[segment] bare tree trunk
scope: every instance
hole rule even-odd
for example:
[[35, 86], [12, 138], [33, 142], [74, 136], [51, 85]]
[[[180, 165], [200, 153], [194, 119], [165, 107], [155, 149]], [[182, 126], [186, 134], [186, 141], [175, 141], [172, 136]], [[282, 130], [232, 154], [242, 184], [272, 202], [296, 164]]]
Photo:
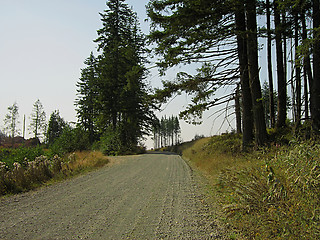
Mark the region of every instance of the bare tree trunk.
[[[305, 64], [304, 62], [304, 66], [306, 66], [306, 70], [308, 79], [309, 87], [311, 87], [312, 86], [313, 78], [311, 66], [310, 61], [310, 55], [308, 54], [306, 54], [304, 58]], [[302, 30], [302, 38], [303, 40], [307, 39], [306, 21], [305, 15], [306, 14], [302, 13]]]
[[282, 23], [280, 19], [281, 32], [283, 47], [283, 62], [284, 78], [286, 82], [287, 80], [287, 73], [288, 75], [287, 66], [287, 34], [285, 29], [284, 29], [286, 25], [286, 15], [283, 11], [281, 15]]
[[305, 114], [305, 118], [306, 120], [309, 119], [309, 107], [308, 90], [308, 81], [306, 67], [304, 66], [303, 74], [304, 78], [304, 102], [305, 108], [304, 106]]
[[296, 124], [296, 128], [299, 128], [301, 121], [301, 70], [299, 58], [298, 54], [299, 38], [299, 29], [298, 14], [296, 14], [295, 19], [295, 69], [296, 75], [295, 73], [296, 87], [296, 100], [295, 98], [296, 104], [296, 114], [295, 118]]
[[259, 76], [258, 53], [257, 28], [256, 15], [256, 0], [247, 0], [246, 11], [247, 9], [247, 28], [248, 32], [247, 39], [248, 37], [247, 43], [249, 73], [250, 84], [252, 99], [253, 112], [255, 132], [255, 140], [257, 145], [263, 145], [267, 141], [267, 137], [266, 126], [263, 107], [261, 89]]
[[272, 45], [270, 21], [270, 1], [268, 0], [266, 1], [267, 15], [267, 53], [268, 69], [269, 89], [269, 107], [270, 115], [271, 127], [274, 128], [275, 126], [275, 116], [274, 99], [273, 80], [272, 61]]
[[[305, 54], [304, 58], [303, 62], [304, 61], [304, 88], [305, 108], [305, 118], [308, 119], [309, 119], [309, 97], [308, 84], [310, 89], [313, 79], [310, 61], [310, 58], [309, 54]], [[301, 14], [302, 30], [302, 40], [308, 39], [307, 38], [306, 21], [305, 14], [303, 13]]]
[[240, 98], [240, 94], [239, 85], [237, 85], [237, 87], [235, 95], [235, 105], [236, 121], [236, 125], [237, 133], [241, 133], [242, 132], [241, 125], [241, 115]]
[[240, 69], [241, 94], [242, 98], [242, 133], [243, 131], [242, 140], [242, 144], [244, 150], [253, 140], [253, 121], [252, 104], [252, 100], [250, 86], [248, 68], [248, 64], [247, 41], [245, 34], [246, 30], [245, 9], [244, 2], [238, 0], [235, 14], [235, 18], [237, 33], [237, 42], [238, 54]]
[[26, 124], [25, 115], [24, 113], [23, 122], [23, 139], [25, 139], [25, 126]]
[[314, 133], [319, 134], [320, 134], [320, 35], [320, 17], [319, 0], [313, 0], [313, 17], [314, 39], [314, 45], [313, 50], [314, 48], [313, 57], [313, 75], [314, 77], [311, 88], [311, 98], [310, 96], [311, 104], [311, 112], [312, 126]]
[[277, 61], [278, 93], [278, 114], [277, 118], [276, 127], [279, 128], [285, 127], [286, 115], [286, 79], [284, 75], [284, 63], [282, 46], [281, 39], [281, 24], [280, 15], [277, 2], [275, 0], [274, 4], [275, 26], [276, 30], [275, 34], [276, 34], [275, 38], [276, 42], [276, 55]]

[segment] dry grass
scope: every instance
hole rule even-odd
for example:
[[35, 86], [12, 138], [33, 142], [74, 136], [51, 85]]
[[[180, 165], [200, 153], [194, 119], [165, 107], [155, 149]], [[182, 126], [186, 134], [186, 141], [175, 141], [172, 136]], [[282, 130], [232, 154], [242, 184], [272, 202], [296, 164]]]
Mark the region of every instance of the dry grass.
[[275, 146], [244, 154], [237, 153], [239, 142], [236, 136], [219, 136], [211, 139], [207, 138], [189, 144], [181, 150], [184, 157], [190, 159], [194, 165], [212, 179], [213, 198], [222, 204], [227, 221], [237, 228], [249, 239], [320, 239], [320, 145], [313, 142], [304, 143], [300, 142], [293, 143], [289, 146]]
[[62, 158], [56, 155], [56, 156], [50, 158], [42, 155], [31, 161], [26, 159], [23, 165], [16, 162], [13, 164], [13, 168], [9, 168], [4, 162], [0, 162], [0, 196], [3, 195], [22, 192], [30, 190], [42, 185], [50, 180], [50, 182], [59, 180], [85, 172], [101, 167], [109, 163], [109, 159], [100, 152], [96, 151], [84, 151], [82, 152], [76, 152], [66, 155]]
[[[240, 142], [238, 147], [234, 148], [229, 147], [224, 141], [230, 137], [226, 136], [217, 136], [212, 138], [203, 138], [193, 142], [181, 146], [180, 150], [182, 154], [183, 158], [190, 160], [196, 167], [200, 169], [208, 175], [212, 176], [216, 178], [219, 176], [220, 172], [228, 168], [237, 168], [239, 169], [244, 167], [249, 164], [243, 157], [240, 151]], [[234, 134], [233, 138], [239, 140], [239, 136], [235, 135]]]
[[99, 151], [76, 151], [78, 152], [71, 153], [65, 156], [65, 160], [64, 169], [66, 169], [71, 172], [75, 172], [91, 170], [97, 168], [101, 167], [109, 163], [109, 159]]

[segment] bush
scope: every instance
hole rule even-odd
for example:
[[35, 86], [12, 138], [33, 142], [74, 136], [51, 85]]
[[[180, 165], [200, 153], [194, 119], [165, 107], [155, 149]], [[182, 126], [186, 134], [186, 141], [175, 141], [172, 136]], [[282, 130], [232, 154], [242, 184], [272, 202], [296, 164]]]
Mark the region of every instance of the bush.
[[26, 159], [23, 165], [15, 161], [10, 169], [5, 162], [0, 162], [0, 196], [3, 195], [13, 193], [17, 193], [30, 190], [46, 182], [52, 178], [57, 179], [62, 179], [71, 176], [103, 166], [110, 161], [100, 152], [96, 151], [82, 151], [80, 152], [74, 152], [70, 154], [67, 154], [62, 158], [57, 155], [51, 156], [46, 156], [42, 155], [37, 157], [31, 161]]
[[212, 182], [213, 192], [212, 201], [220, 203], [229, 223], [244, 234], [249, 239], [320, 239], [320, 144], [316, 142], [291, 142], [287, 145], [282, 143], [288, 143], [290, 132], [284, 129], [287, 133], [287, 138], [277, 138], [277, 131], [270, 131], [277, 141], [270, 146], [238, 154], [241, 148], [241, 135], [232, 134], [213, 137], [192, 142], [179, 146], [179, 150], [185, 159], [190, 159], [191, 165], [196, 167], [209, 176], [209, 181]]
[[60, 155], [66, 153], [73, 152], [78, 150], [83, 151], [81, 150], [86, 150], [90, 148], [89, 138], [88, 134], [85, 130], [80, 127], [72, 128], [71, 127], [67, 125], [63, 130], [61, 134], [54, 142], [50, 147], [51, 150], [56, 154]]
[[58, 173], [61, 169], [62, 158], [55, 156], [53, 158], [49, 158], [46, 156], [42, 155], [37, 157], [33, 160], [29, 162], [26, 158], [22, 165], [18, 162], [14, 162], [11, 170], [4, 162], [0, 162], [0, 196], [8, 193], [16, 193], [28, 190], [34, 188], [38, 184], [40, 184], [48, 180]]
[[211, 151], [213, 151], [217, 153], [223, 154], [238, 155], [241, 151], [242, 142], [241, 135], [239, 134], [224, 134], [220, 136], [216, 136], [212, 137], [212, 138], [209, 144], [210, 144]]
[[113, 130], [113, 129], [109, 127], [102, 136], [100, 140], [100, 149], [104, 155], [118, 155], [122, 153], [123, 151], [120, 135], [120, 131], [116, 129], [117, 130]]
[[16, 162], [22, 165], [23, 166], [25, 166], [28, 161], [32, 160], [41, 155], [44, 155], [44, 150], [39, 146], [35, 147], [22, 147], [15, 149], [4, 148], [0, 149], [0, 161], [5, 162], [7, 166], [11, 169], [13, 168], [13, 164]]

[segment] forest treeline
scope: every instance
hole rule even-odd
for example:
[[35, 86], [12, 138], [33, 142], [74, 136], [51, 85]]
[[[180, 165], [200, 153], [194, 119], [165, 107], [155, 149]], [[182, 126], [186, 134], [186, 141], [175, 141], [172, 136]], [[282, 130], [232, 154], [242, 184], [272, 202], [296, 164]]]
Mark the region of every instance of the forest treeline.
[[[146, 36], [141, 32], [136, 14], [123, 0], [111, 0], [106, 3], [107, 9], [100, 14], [102, 28], [97, 30], [98, 37], [94, 41], [97, 45], [97, 57], [92, 52], [84, 62], [86, 67], [81, 70], [81, 76], [77, 84], [77, 98], [75, 102], [78, 120], [76, 126], [72, 126], [64, 121], [58, 111], [52, 112], [48, 125], [48, 130], [45, 135], [45, 141], [49, 147], [62, 148], [64, 152], [92, 148], [101, 150], [106, 154], [115, 154], [135, 152], [143, 137], [151, 133], [154, 119], [155, 119], [150, 91], [146, 83], [147, 70], [145, 66], [147, 59]], [[12, 106], [13, 110], [8, 108], [10, 119], [14, 124], [7, 123], [11, 131], [6, 131], [13, 140], [16, 133], [17, 114], [11, 111], [18, 110], [16, 104]], [[35, 138], [39, 137], [35, 132]]]
[[[86, 148], [95, 147], [107, 154], [115, 154], [133, 151], [139, 145], [145, 136], [154, 134], [155, 146], [162, 146], [178, 142], [175, 131], [170, 138], [154, 128], [162, 121], [156, 118], [154, 111], [175, 94], [185, 92], [193, 98], [187, 108], [180, 111], [180, 118], [193, 122], [202, 117], [202, 113], [217, 105], [226, 104], [230, 108], [230, 101], [234, 101], [237, 132], [242, 133], [243, 148], [254, 142], [258, 145], [263, 145], [270, 139], [266, 128], [285, 129], [288, 125], [288, 108], [292, 109], [292, 125], [296, 134], [307, 137], [319, 135], [320, 129], [320, 79], [319, 1], [296, 0], [262, 1], [248, 0], [244, 1], [180, 0], [175, 1], [165, 0], [149, 1], [146, 8], [151, 27], [149, 35], [145, 36], [141, 31], [136, 13], [122, 0], [109, 0], [105, 11], [100, 14], [102, 25], [101, 29], [97, 30], [98, 36], [94, 41], [97, 45], [97, 54], [91, 53], [85, 61], [85, 66], [81, 71], [81, 76], [77, 84], [77, 98], [75, 102], [78, 120], [75, 128], [63, 123], [66, 140], [70, 134], [75, 136], [74, 142], [88, 142]], [[195, 74], [184, 72], [178, 73], [175, 79], [164, 81], [163, 88], [152, 90], [147, 83], [148, 73], [147, 66], [151, 56], [158, 59], [157, 65], [161, 74], [173, 66], [196, 63], [201, 65]], [[260, 73], [261, 65], [258, 60], [263, 57], [267, 59], [268, 80], [262, 88]], [[261, 55], [259, 43], [261, 39], [266, 39], [267, 56]], [[229, 93], [221, 96], [216, 93], [222, 88], [233, 89]], [[15, 136], [15, 127], [12, 125], [10, 135]], [[38, 129], [40, 123], [34, 122], [33, 129]], [[52, 115], [59, 119], [57, 112]], [[4, 123], [9, 125], [10, 118]], [[48, 136], [47, 141], [53, 143]], [[39, 134], [35, 131], [35, 138]], [[257, 25], [258, 16], [260, 20]]]
[[[174, 81], [164, 81], [164, 89], [158, 89], [156, 95], [160, 101], [166, 101], [175, 94], [183, 91], [193, 96], [191, 104], [181, 112], [180, 116], [186, 119], [201, 117], [203, 112], [215, 106], [234, 100], [237, 127], [237, 131], [242, 132], [244, 148], [254, 140], [259, 146], [268, 142], [267, 126], [280, 130], [288, 126], [288, 97], [290, 97], [293, 114], [293, 126], [297, 135], [301, 129], [309, 129], [315, 135], [319, 134], [320, 127], [319, 116], [320, 112], [319, 37], [319, 1], [297, 0], [260, 1], [252, 0], [241, 1], [183, 0], [178, 1], [160, 0], [149, 2], [147, 9], [148, 15], [151, 20], [150, 40], [156, 45], [155, 52], [161, 56], [158, 66], [164, 72], [169, 68], [180, 64], [201, 63], [202, 65], [194, 75], [184, 72], [180, 72]], [[262, 95], [261, 82], [259, 73], [261, 66], [258, 60], [263, 57], [267, 58], [268, 79], [268, 95]], [[260, 39], [267, 39], [266, 56], [261, 55], [259, 43]], [[217, 90], [224, 87], [235, 89], [230, 93], [222, 96], [216, 96]], [[306, 135], [310, 137], [310, 131], [305, 131]], [[292, 92], [287, 91], [289, 85]], [[260, 22], [256, 23], [259, 16]]]
[[161, 118], [161, 120], [157, 119], [154, 121], [153, 128], [153, 132], [154, 148], [157, 149], [164, 147], [172, 146], [177, 145], [182, 142], [181, 141], [181, 135], [180, 137], [181, 130], [179, 120], [177, 116], [172, 116], [167, 118], [166, 116]]

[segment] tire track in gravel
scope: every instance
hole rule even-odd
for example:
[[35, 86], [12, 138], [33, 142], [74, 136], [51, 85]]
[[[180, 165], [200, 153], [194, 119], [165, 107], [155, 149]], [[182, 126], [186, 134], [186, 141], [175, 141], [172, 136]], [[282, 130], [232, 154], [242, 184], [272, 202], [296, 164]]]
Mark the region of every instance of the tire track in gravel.
[[194, 180], [191, 169], [179, 156], [171, 154], [146, 154], [138, 156], [117, 157], [113, 160], [122, 162], [111, 167], [105, 167], [97, 171], [60, 183], [31, 192], [10, 197], [0, 200], [0, 239], [210, 239], [224, 239], [223, 229], [219, 228], [208, 207], [201, 202], [201, 193], [198, 188], [199, 184]]

